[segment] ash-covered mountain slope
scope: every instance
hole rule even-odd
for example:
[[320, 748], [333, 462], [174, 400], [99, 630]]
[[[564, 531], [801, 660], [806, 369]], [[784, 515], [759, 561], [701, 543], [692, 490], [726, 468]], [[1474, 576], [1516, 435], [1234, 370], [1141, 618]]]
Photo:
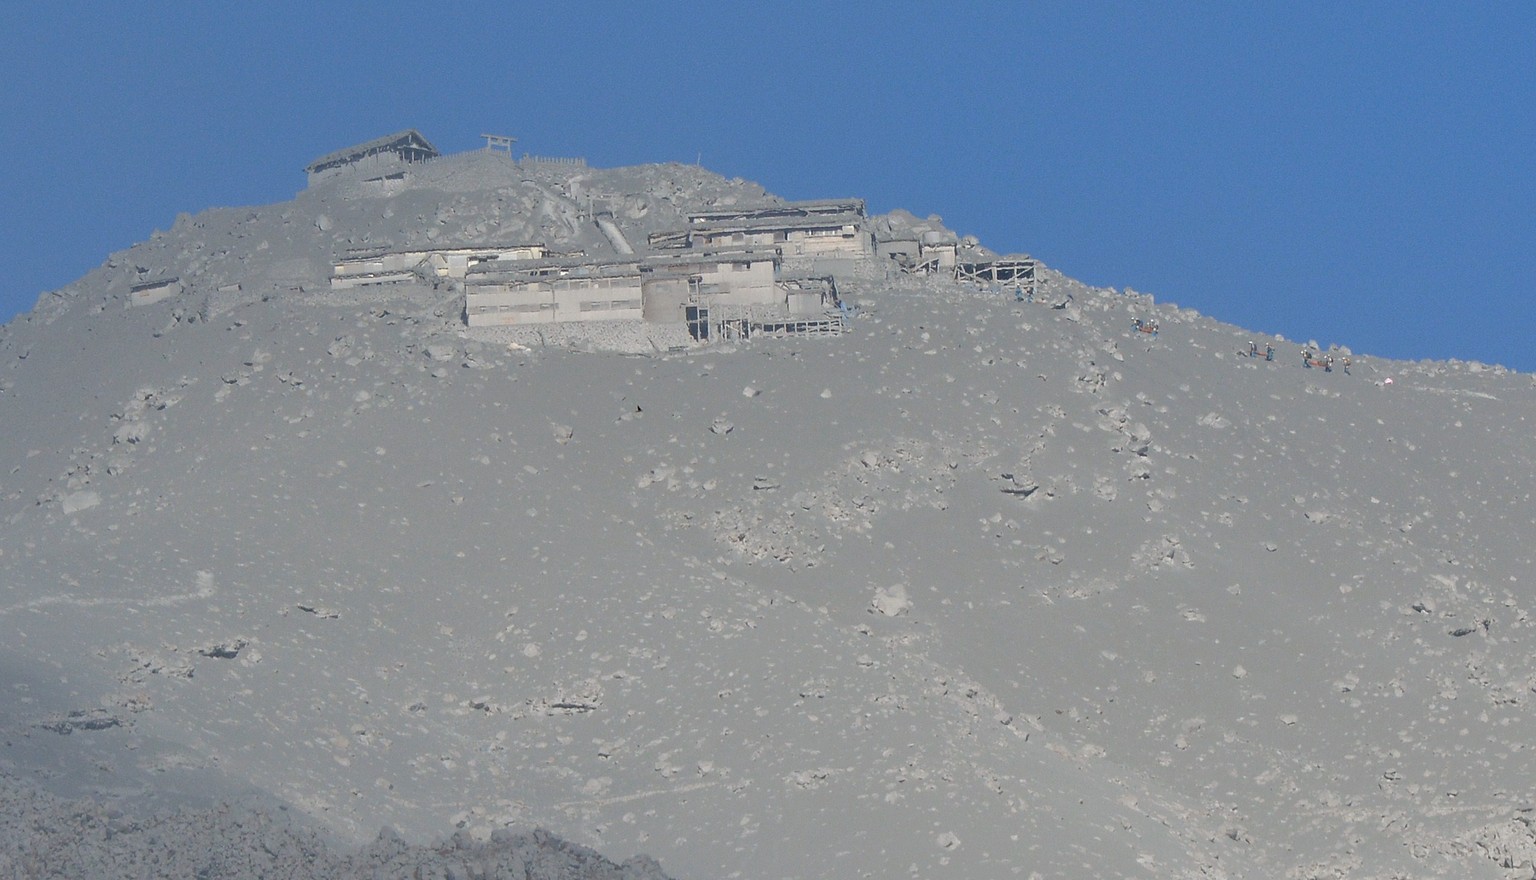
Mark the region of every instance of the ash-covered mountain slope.
[[[1034, 303], [952, 282], [870, 272], [840, 286], [858, 314], [841, 338], [753, 340], [643, 356], [503, 346], [469, 334], [450, 290], [405, 286], [333, 295], [323, 282], [337, 249], [422, 236], [553, 237], [571, 210], [570, 174], [636, 197], [627, 232], [668, 226], [697, 204], [769, 197], [689, 166], [544, 171], [549, 182], [509, 181], [452, 156], [428, 166], [442, 181], [382, 195], [322, 184], [279, 206], [204, 212], [111, 260], [0, 333], [0, 523], [0, 667], [15, 698], [4, 709], [6, 772], [33, 785], [119, 800], [253, 789], [290, 805], [340, 841], [364, 842], [387, 824], [413, 840], [539, 826], [618, 858], [648, 852], [675, 876], [1505, 877], [1531, 862], [1533, 646], [1530, 636], [1533, 378], [1476, 364], [1391, 362], [1356, 354], [1348, 371], [1303, 368], [1300, 348], [1130, 293], [1091, 289], [1049, 272]], [[125, 310], [129, 287], [158, 273], [188, 279], [178, 298]], [[576, 222], [561, 241], [601, 248], [600, 234]], [[1275, 361], [1243, 357], [1251, 340], [1276, 346]]]
[[641, 856], [618, 865], [587, 849], [569, 844], [545, 832], [496, 832], [489, 841], [478, 841], [460, 832], [432, 846], [412, 845], [387, 828], [365, 847], [338, 855], [312, 829], [297, 826], [285, 812], [241, 803], [163, 811], [126, 810], [91, 799], [64, 800], [0, 775], [0, 870], [10, 877], [93, 877], [220, 878], [224, 880], [264, 880], [275, 876], [331, 880], [414, 880], [425, 877], [475, 877], [487, 880], [666, 880], [656, 862]]

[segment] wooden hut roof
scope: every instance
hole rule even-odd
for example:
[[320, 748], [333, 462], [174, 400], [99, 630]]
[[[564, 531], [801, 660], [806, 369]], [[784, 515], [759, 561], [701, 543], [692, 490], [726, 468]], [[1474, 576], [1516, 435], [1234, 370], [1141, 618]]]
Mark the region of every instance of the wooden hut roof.
[[409, 149], [428, 153], [434, 157], [440, 154], [418, 130], [408, 129], [329, 153], [316, 159], [304, 168], [308, 174], [356, 161], [367, 156], [382, 152]]

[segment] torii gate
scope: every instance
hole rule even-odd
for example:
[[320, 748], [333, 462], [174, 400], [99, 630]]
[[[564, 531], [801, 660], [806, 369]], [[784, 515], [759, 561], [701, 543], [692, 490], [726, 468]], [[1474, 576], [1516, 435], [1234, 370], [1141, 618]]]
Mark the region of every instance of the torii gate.
[[514, 137], [482, 133], [481, 136], [487, 140], [485, 150], [495, 152], [502, 152], [510, 157], [512, 154], [512, 145], [518, 140]]

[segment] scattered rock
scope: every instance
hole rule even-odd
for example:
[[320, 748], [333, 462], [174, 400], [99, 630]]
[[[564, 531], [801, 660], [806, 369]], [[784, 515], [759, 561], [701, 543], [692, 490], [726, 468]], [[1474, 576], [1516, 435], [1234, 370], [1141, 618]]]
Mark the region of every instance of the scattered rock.
[[123, 720], [105, 709], [98, 708], [86, 710], [72, 710], [63, 715], [55, 716], [36, 725], [40, 729], [67, 736], [77, 731], [98, 731], [123, 726]]
[[101, 497], [96, 491], [84, 490], [68, 494], [61, 499], [61, 509], [64, 514], [71, 515], [96, 507], [101, 504]]
[[237, 659], [240, 653], [248, 644], [247, 640], [240, 638], [232, 640], [216, 643], [197, 649], [196, 653], [202, 656], [215, 659]]
[[871, 612], [890, 617], [900, 616], [909, 612], [912, 606], [905, 585], [898, 584], [888, 588], [879, 589], [871, 602]]

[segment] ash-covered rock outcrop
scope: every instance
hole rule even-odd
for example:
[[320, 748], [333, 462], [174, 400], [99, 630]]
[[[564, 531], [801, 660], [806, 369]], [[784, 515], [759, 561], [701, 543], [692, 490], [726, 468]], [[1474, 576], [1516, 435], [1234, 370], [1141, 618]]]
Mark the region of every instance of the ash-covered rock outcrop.
[[584, 847], [572, 845], [544, 831], [499, 831], [483, 843], [459, 833], [436, 845], [411, 845], [389, 828], [359, 850], [344, 854], [335, 852], [315, 833], [290, 820], [286, 813], [229, 804], [146, 815], [127, 812], [89, 800], [63, 800], [0, 776], [0, 872], [17, 877], [94, 877], [221, 878], [225, 880], [263, 880], [272, 876], [324, 880], [414, 880], [421, 878], [477, 878], [481, 880], [667, 880], [655, 860], [637, 856], [619, 865]]

